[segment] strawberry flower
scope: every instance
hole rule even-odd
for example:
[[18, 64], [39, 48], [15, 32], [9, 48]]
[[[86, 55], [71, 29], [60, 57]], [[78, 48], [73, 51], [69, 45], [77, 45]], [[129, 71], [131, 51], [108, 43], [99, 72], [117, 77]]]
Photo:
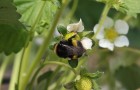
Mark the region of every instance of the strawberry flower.
[[[85, 29], [84, 28], [81, 18], [80, 21], [78, 23], [74, 23], [70, 24], [67, 26], [67, 30], [70, 32], [81, 32]], [[81, 40], [81, 42], [83, 46], [86, 50], [89, 49], [91, 49], [92, 45], [92, 40], [86, 37], [83, 37]]]
[[[100, 40], [99, 41], [99, 46], [103, 48], [107, 48], [112, 51], [114, 50], [114, 46], [119, 47], [129, 46], [129, 41], [127, 37], [125, 36], [128, 32], [129, 28], [128, 24], [124, 21], [122, 20], [117, 20], [114, 22], [111, 18], [107, 17], [105, 21], [105, 22], [101, 28], [99, 32], [96, 36], [96, 39]], [[93, 31], [96, 33], [97, 31], [97, 27], [98, 29], [99, 24], [96, 24], [94, 28], [93, 27]]]

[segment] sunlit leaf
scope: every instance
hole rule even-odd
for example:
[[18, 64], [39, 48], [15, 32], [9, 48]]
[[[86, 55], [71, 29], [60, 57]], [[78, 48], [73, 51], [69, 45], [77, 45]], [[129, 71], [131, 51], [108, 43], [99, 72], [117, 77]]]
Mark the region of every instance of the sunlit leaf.
[[140, 13], [140, 0], [123, 0], [124, 4], [128, 7], [128, 9], [127, 13], [133, 15], [134, 16], [136, 14]]
[[54, 1], [50, 0], [14, 0], [14, 2], [18, 9], [17, 9], [20, 14], [22, 14], [22, 16], [20, 20], [26, 24], [27, 25], [31, 27], [33, 27], [36, 29], [34, 30], [40, 31], [45, 30], [49, 28], [52, 22], [57, 9], [60, 5], [58, 3], [60, 2], [57, 0], [52, 0]]

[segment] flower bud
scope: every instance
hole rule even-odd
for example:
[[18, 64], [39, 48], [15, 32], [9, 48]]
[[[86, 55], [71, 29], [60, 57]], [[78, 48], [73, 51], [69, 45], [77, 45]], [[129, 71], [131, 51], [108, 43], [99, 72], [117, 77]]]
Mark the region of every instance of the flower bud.
[[86, 77], [81, 77], [80, 79], [75, 82], [75, 86], [76, 90], [91, 90], [92, 88], [92, 80], [90, 78]]

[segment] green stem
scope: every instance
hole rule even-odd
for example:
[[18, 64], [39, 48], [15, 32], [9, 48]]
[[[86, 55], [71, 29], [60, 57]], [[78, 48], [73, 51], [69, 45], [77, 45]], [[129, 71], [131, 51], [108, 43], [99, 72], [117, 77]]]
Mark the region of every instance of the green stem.
[[[38, 21], [40, 20], [42, 13], [44, 7], [46, 3], [46, 1], [44, 1], [42, 7], [40, 8], [38, 15], [37, 15], [37, 18], [35, 19], [35, 22], [33, 24], [29, 32], [31, 33], [29, 35], [31, 35], [28, 37], [25, 47], [24, 46], [23, 52], [21, 57], [20, 67], [19, 67], [19, 75], [18, 75], [18, 86], [20, 90], [20, 78], [23, 78], [21, 77], [23, 73], [25, 74], [25, 70], [27, 65], [26, 64], [27, 64], [28, 59], [27, 59], [29, 55], [29, 50], [27, 51], [27, 49], [29, 47], [30, 50], [30, 47], [29, 46], [27, 48], [26, 45], [28, 45], [28, 42], [30, 40], [30, 38], [32, 38], [34, 34], [35, 31], [36, 24], [38, 23]], [[27, 55], [26, 53], [28, 53]], [[27, 52], [25, 53], [25, 52]], [[26, 57], [27, 56], [27, 57]], [[25, 59], [24, 58], [25, 58]]]
[[69, 23], [69, 22], [72, 18], [76, 10], [78, 4], [78, 0], [73, 0], [73, 3], [72, 8], [68, 14], [65, 20], [66, 20], [65, 23], [65, 24]]
[[52, 37], [56, 26], [58, 22], [64, 8], [66, 7], [68, 0], [64, 0], [64, 1], [63, 5], [57, 13], [55, 17], [51, 27], [49, 31], [50, 31], [47, 37], [47, 34], [45, 38], [45, 39], [42, 45], [39, 50], [35, 59], [36, 60], [32, 60], [34, 61], [29, 69], [29, 73], [28, 71], [27, 75], [23, 81], [24, 82], [20, 85], [22, 85], [20, 90], [24, 90], [26, 85], [28, 82], [35, 68], [39, 63], [41, 59], [43, 54], [48, 46], [50, 41]]
[[[61, 77], [57, 79], [55, 83], [56, 83], [55, 88], [54, 86], [53, 90], [57, 90], [59, 88], [61, 90], [62, 90], [62, 88], [61, 86], [60, 88], [61, 84], [66, 84], [62, 82], [67, 81], [68, 77], [62, 77], [64, 76], [68, 76], [68, 73], [70, 72], [65, 72], [64, 71], [63, 76], [61, 76]], [[46, 90], [47, 90], [47, 89], [46, 88]]]
[[33, 90], [33, 85], [36, 78], [36, 77], [40, 71], [44, 66], [42, 66], [38, 68], [33, 77], [29, 85], [30, 85], [29, 88], [29, 90]]
[[[25, 51], [24, 54], [22, 64], [21, 71], [21, 75], [22, 73], [26, 73], [27, 69], [29, 65], [28, 66], [29, 62], [28, 64], [29, 60], [29, 58], [32, 45], [32, 42], [29, 42], [28, 46]], [[21, 76], [21, 78], [23, 78], [22, 75]]]
[[21, 55], [21, 59], [19, 60], [20, 62], [18, 74], [18, 76], [17, 80], [18, 78], [17, 83], [17, 87], [19, 90], [20, 84], [20, 79], [22, 72], [21, 74], [21, 70], [23, 66], [22, 64], [24, 55], [25, 53], [26, 47], [24, 47]]
[[140, 55], [140, 50], [138, 49], [127, 47], [123, 48], [117, 48], [117, 50], [123, 50], [121, 49], [128, 51], [133, 52]]
[[74, 69], [67, 64], [61, 62], [51, 61], [48, 61], [44, 62], [44, 65], [50, 64], [54, 64], [62, 66], [68, 68], [72, 71], [73, 71], [74, 74], [77, 75], [77, 72], [74, 70], [76, 69]]
[[17, 54], [16, 53], [16, 57], [14, 61], [14, 66], [13, 64], [14, 68], [13, 66], [12, 76], [10, 81], [9, 90], [15, 90], [15, 87], [17, 83], [18, 77], [18, 73], [20, 65], [20, 61], [22, 52], [21, 52]]
[[[42, 11], [44, 10], [45, 5], [47, 1], [48, 0], [44, 0], [42, 7], [41, 7], [39, 11], [36, 19], [35, 20], [35, 21], [32, 26], [30, 30], [30, 34], [31, 38], [33, 37], [35, 30], [36, 25], [40, 19], [42, 15]], [[42, 0], [42, 1], [43, 1], [43, 0]]]
[[95, 34], [93, 37], [94, 40], [95, 38], [100, 31], [100, 30], [103, 25], [109, 11], [111, 7], [112, 6], [108, 3], [106, 4], [101, 16], [99, 23], [99, 25]]
[[[44, 68], [46, 65], [45, 64], [43, 65], [37, 69], [29, 85], [30, 85], [29, 88], [29, 90], [33, 90], [33, 86], [34, 82], [35, 81], [37, 76], [42, 68]], [[48, 87], [50, 83], [54, 78], [57, 74], [61, 67], [59, 65], [53, 74], [49, 79], [46, 85], [44, 90], [48, 90]]]
[[[18, 84], [17, 82], [18, 85], [19, 90], [20, 89], [21, 83], [22, 82], [21, 79], [25, 78], [26, 72], [27, 70], [26, 69], [28, 68], [28, 64], [30, 52], [31, 47], [32, 43], [33, 42], [29, 42], [28, 46], [27, 47], [25, 46], [22, 53], [21, 57], [20, 61], [21, 59], [19, 69], [18, 80]], [[28, 42], [28, 41], [27, 39], [26, 46]]]
[[[42, 10], [43, 12], [46, 2], [45, 0], [42, 5], [42, 6], [39, 11], [36, 19], [35, 20], [35, 21], [32, 26], [29, 32], [30, 32], [30, 37], [32, 37], [32, 36], [35, 31], [36, 24], [37, 24], [40, 19], [42, 15]], [[24, 72], [25, 71], [27, 67], [26, 68], [27, 64], [26, 66], [28, 60], [29, 54], [31, 47], [32, 43], [31, 45], [31, 42], [30, 42], [28, 47], [26, 49], [24, 53], [26, 54], [23, 56], [25, 59], [23, 61], [22, 65], [23, 65], [21, 69], [22, 69], [21, 72], [23, 71]], [[28, 38], [26, 45], [27, 45], [29, 40]], [[27, 57], [25, 57], [25, 56], [26, 56]]]
[[[53, 79], [54, 81], [55, 76], [58, 75], [59, 70], [60, 72], [61, 66], [58, 66], [55, 71], [54, 71], [52, 76], [51, 76], [46, 84], [46, 86], [44, 90], [48, 90], [49, 86], [52, 81]], [[55, 90], [55, 89], [54, 88], [54, 90]]]
[[115, 84], [115, 80], [113, 76], [113, 74], [110, 69], [110, 65], [109, 60], [107, 62], [108, 74], [107, 78], [109, 83], [109, 90], [116, 90], [115, 87], [116, 87]]
[[4, 59], [6, 60], [3, 60], [2, 66], [0, 68], [0, 90], [1, 90], [2, 82], [3, 77], [6, 70], [7, 66], [8, 65], [10, 60], [8, 60], [12, 57], [10, 56], [12, 55], [8, 56]]

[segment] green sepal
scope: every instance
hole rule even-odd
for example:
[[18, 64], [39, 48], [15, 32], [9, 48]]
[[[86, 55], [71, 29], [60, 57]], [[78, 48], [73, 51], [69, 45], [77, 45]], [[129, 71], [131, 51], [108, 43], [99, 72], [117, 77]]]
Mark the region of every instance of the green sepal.
[[56, 37], [54, 37], [53, 40], [53, 42], [57, 42], [62, 40], [62, 37], [60, 36]]
[[78, 34], [80, 37], [84, 37], [90, 33], [92, 31], [85, 31], [83, 32], [78, 32]]
[[94, 90], [101, 90], [100, 86], [99, 86], [95, 80], [92, 81], [92, 86]]
[[80, 75], [82, 76], [86, 73], [88, 73], [87, 69], [83, 67], [82, 67], [80, 71]]
[[54, 50], [54, 44], [50, 44], [52, 45], [49, 45], [49, 49], [52, 50]]
[[96, 42], [92, 39], [91, 38], [92, 42], [92, 47], [94, 47]]
[[70, 59], [72, 60], [68, 60], [69, 65], [73, 68], [76, 68], [78, 65], [78, 59]]
[[60, 25], [58, 25], [57, 28], [58, 32], [64, 36], [67, 34], [67, 30], [64, 26]]
[[94, 36], [94, 32], [92, 31], [90, 32], [88, 32], [85, 36], [85, 37], [92, 38]]
[[98, 71], [94, 73], [87, 73], [83, 74], [83, 76], [89, 77], [93, 79], [97, 79], [101, 77], [103, 73], [104, 72], [100, 72]]

